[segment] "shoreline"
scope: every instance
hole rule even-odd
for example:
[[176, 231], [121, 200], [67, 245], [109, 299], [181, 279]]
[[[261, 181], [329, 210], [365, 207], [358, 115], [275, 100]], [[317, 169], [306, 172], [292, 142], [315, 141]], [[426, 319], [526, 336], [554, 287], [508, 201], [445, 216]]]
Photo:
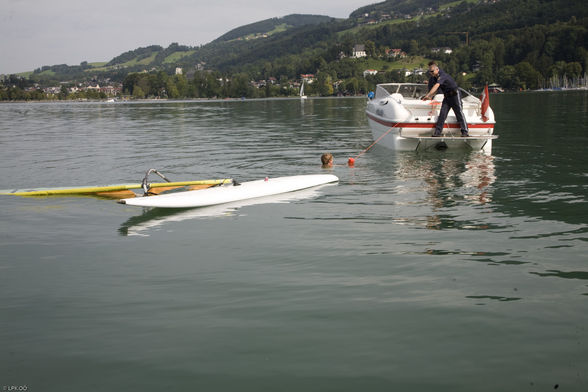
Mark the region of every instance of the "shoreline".
[[[157, 98], [130, 99], [110, 101], [102, 99], [98, 100], [24, 100], [0, 101], [0, 104], [5, 103], [86, 103], [123, 104], [134, 103], [159, 102], [230, 102], [253, 101], [276, 100], [292, 100], [301, 101], [299, 96], [294, 96], [290, 97], [281, 97], [259, 98], [189, 98], [179, 99]], [[365, 95], [357, 95], [355, 96], [328, 96], [322, 97], [318, 96], [314, 97], [310, 95], [307, 100], [328, 99], [345, 99], [350, 98], [355, 99], [368, 97]]]
[[[114, 98], [114, 101], [109, 101], [113, 98], [103, 99], [89, 99], [67, 100], [50, 99], [44, 100], [1, 100], [0, 104], [21, 103], [101, 103], [110, 104], [133, 103], [162, 102], [227, 102], [250, 101], [279, 100], [300, 100], [299, 96], [293, 96], [291, 97], [248, 98], [190, 98], [176, 99], [162, 98], [120, 99]], [[499, 93], [491, 93], [491, 95], [514, 94], [541, 93], [581, 92], [588, 92], [588, 87], [577, 87], [579, 88], [544, 89], [517, 91], [507, 91]], [[350, 98], [354, 99], [367, 97], [367, 95], [356, 95], [354, 96], [309, 96], [308, 100], [325, 99], [345, 99]]]

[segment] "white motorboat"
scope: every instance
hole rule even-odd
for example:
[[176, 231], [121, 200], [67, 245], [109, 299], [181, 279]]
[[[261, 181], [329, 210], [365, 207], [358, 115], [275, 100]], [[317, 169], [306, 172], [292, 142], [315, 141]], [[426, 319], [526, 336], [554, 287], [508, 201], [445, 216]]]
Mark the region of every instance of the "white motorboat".
[[453, 111], [449, 111], [441, 137], [432, 137], [443, 99], [443, 94], [438, 94], [431, 100], [420, 100], [428, 91], [428, 86], [424, 84], [410, 83], [390, 83], [377, 85], [375, 96], [370, 97], [367, 106], [366, 112], [374, 140], [386, 147], [393, 150], [404, 151], [434, 149], [462, 149], [481, 150], [487, 154], [491, 154], [492, 140], [499, 137], [493, 134], [495, 122], [494, 114], [488, 103], [488, 95], [485, 89], [484, 102], [460, 88], [464, 114], [469, 128], [469, 137], [461, 137], [460, 126]]

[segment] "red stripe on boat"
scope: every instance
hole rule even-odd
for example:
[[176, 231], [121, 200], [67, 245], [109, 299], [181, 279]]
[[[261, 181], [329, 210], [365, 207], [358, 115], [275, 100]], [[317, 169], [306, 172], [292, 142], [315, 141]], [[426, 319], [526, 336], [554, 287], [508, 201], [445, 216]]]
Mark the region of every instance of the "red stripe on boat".
[[[431, 128], [431, 129], [435, 127], [435, 123], [398, 123], [382, 120], [372, 115], [368, 114], [367, 115], [370, 119], [378, 123], [389, 127], [402, 128]], [[483, 128], [485, 129], [490, 128], [494, 128], [494, 124], [482, 123], [468, 123], [468, 128]], [[460, 128], [460, 125], [457, 123], [445, 123], [443, 128]]]

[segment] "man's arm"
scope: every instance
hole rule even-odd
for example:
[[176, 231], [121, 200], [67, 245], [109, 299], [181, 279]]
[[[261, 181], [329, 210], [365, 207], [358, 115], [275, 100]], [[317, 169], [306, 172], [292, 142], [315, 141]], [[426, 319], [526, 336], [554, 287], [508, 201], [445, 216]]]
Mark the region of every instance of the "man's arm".
[[423, 100], [432, 99], [440, 86], [440, 83], [436, 83], [431, 89], [422, 99]]

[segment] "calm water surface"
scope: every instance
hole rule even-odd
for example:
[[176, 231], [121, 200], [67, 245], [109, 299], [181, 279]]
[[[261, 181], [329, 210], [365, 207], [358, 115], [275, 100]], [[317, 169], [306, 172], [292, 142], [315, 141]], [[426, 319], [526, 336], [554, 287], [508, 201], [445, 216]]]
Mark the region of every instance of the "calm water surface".
[[157, 168], [173, 180], [231, 177], [242, 181], [286, 175], [321, 173], [320, 153], [333, 152], [339, 184], [265, 203], [176, 211], [147, 210], [90, 197], [30, 198], [3, 196], [0, 201], [0, 388], [34, 391], [384, 391], [587, 391], [588, 383], [588, 96], [586, 92], [491, 95], [498, 121], [493, 155], [447, 152], [394, 154], [378, 145], [359, 158], [352, 169], [345, 162], [372, 143], [362, 99], [329, 99], [211, 102], [79, 103], [0, 104], [0, 189], [139, 182], [148, 168]]

